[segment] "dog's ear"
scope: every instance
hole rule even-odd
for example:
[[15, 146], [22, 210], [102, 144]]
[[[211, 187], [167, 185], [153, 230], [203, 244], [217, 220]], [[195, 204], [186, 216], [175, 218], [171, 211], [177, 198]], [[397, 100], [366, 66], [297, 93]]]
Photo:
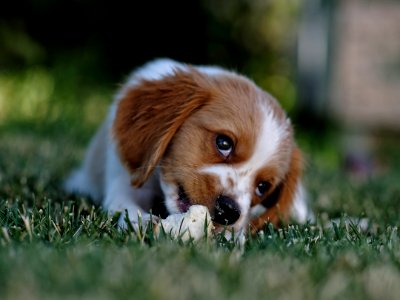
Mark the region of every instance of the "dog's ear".
[[203, 106], [210, 100], [210, 91], [205, 87], [207, 81], [202, 74], [189, 67], [189, 71], [176, 70], [171, 74], [158, 80], [143, 80], [126, 89], [118, 103], [113, 129], [114, 135], [120, 156], [132, 174], [132, 184], [138, 188], [146, 181], [160, 161], [173, 137], [180, 127], [190, 115]]
[[292, 153], [289, 170], [284, 179], [261, 204], [267, 209], [262, 215], [251, 221], [251, 226], [253, 233], [260, 229], [265, 225], [265, 222], [269, 222], [276, 226], [277, 226], [282, 222], [287, 222], [289, 218], [291, 210], [296, 194], [298, 184], [301, 184], [300, 179], [302, 172], [302, 168], [303, 164], [302, 157], [300, 150], [296, 147]]

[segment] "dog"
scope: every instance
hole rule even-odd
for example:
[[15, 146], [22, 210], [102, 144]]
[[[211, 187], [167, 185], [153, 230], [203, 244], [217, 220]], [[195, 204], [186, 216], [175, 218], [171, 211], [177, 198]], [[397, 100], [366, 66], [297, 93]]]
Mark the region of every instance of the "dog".
[[150, 220], [150, 213], [161, 198], [169, 215], [186, 212], [191, 205], [202, 205], [208, 208], [217, 231], [228, 230], [232, 232], [257, 232], [268, 222], [277, 226], [292, 219], [301, 223], [306, 222], [310, 215], [302, 182], [303, 161], [301, 152], [294, 139], [294, 131], [290, 120], [277, 101], [248, 78], [217, 66], [194, 66], [167, 59], [158, 59], [148, 63], [134, 71], [116, 95], [105, 121], [91, 141], [82, 165], [70, 175], [65, 184], [66, 191], [88, 195], [111, 214], [122, 212], [119, 223], [122, 228], [127, 216], [132, 223], [138, 223], [138, 213], [144, 221]]

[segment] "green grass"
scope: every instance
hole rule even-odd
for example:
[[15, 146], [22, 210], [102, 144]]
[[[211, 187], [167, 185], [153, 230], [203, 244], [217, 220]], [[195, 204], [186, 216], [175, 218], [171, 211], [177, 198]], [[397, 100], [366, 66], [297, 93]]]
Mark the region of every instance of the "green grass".
[[[115, 85], [66, 79], [75, 75], [73, 67], [66, 75], [59, 69], [34, 68], [29, 70], [0, 74], [0, 190], [0, 299], [7, 299], [277, 299], [398, 299], [400, 295], [400, 246], [398, 228], [400, 217], [400, 175], [396, 149], [388, 152], [392, 156], [382, 158], [387, 167], [373, 179], [360, 183], [352, 181], [340, 170], [340, 155], [335, 143], [336, 136], [319, 137], [317, 148], [313, 138], [301, 135], [301, 144], [308, 153], [309, 165], [306, 174], [306, 182], [313, 207], [320, 222], [346, 215], [370, 218], [373, 224], [368, 231], [361, 231], [357, 226], [340, 224], [326, 229], [310, 225], [293, 225], [277, 230], [267, 225], [263, 234], [249, 239], [241, 252], [235, 245], [221, 237], [197, 243], [184, 243], [163, 237], [156, 241], [149, 232], [142, 240], [133, 232], [120, 232], [116, 227], [116, 220], [108, 217], [100, 208], [93, 207], [90, 200], [65, 194], [60, 188], [63, 179], [82, 157], [87, 142], [104, 115]], [[97, 114], [92, 113], [94, 106]]]

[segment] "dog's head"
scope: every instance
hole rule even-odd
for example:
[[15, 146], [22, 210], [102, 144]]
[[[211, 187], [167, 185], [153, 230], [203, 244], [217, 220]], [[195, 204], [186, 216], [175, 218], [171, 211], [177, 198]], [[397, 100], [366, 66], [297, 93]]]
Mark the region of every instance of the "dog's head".
[[161, 187], [165, 195], [166, 206], [170, 213], [185, 212], [193, 203], [207, 206], [211, 213], [214, 223], [221, 228], [226, 225], [237, 232], [252, 224], [254, 229], [258, 229], [267, 221], [274, 223], [287, 219], [297, 187], [301, 171], [301, 155], [294, 142], [292, 126], [285, 113], [274, 99], [245, 77], [229, 72], [209, 74], [192, 67], [186, 67], [154, 80], [139, 80], [126, 89], [118, 103], [113, 129], [120, 156], [132, 175], [132, 184], [139, 188], [158, 167], [160, 174]]

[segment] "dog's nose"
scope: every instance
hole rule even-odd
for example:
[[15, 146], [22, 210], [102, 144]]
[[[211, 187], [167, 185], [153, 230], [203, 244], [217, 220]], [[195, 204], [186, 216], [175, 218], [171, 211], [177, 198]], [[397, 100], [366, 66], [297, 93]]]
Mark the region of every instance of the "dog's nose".
[[224, 225], [230, 225], [234, 223], [239, 219], [240, 215], [240, 209], [238, 205], [234, 200], [229, 197], [221, 195], [217, 198], [215, 206], [214, 216], [213, 217], [213, 221], [219, 224]]

